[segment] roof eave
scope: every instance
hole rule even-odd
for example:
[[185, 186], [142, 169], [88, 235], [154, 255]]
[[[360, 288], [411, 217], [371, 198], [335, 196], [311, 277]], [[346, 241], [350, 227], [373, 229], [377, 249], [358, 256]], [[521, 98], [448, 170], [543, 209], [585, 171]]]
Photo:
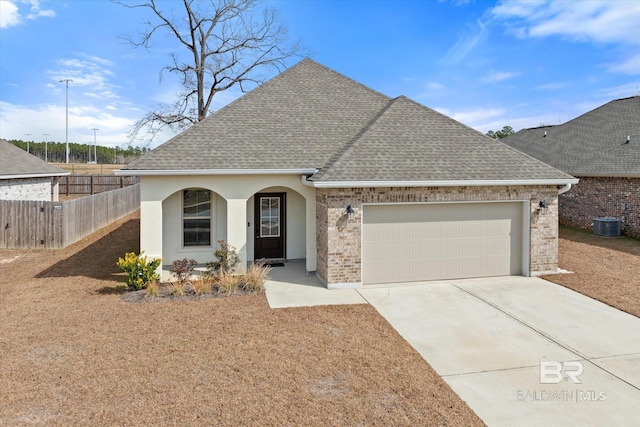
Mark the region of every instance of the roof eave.
[[145, 170], [125, 169], [115, 170], [113, 174], [120, 176], [189, 176], [214, 175], [311, 175], [318, 171], [314, 168], [301, 168], [299, 169], [220, 169], [166, 170]]
[[582, 172], [578, 173], [571, 173], [571, 175], [578, 177], [585, 177], [606, 178], [610, 177], [613, 178], [640, 178], [640, 172], [628, 173], [597, 173]]
[[538, 186], [556, 185], [577, 184], [580, 180], [576, 178], [565, 178], [561, 179], [538, 179], [516, 180], [443, 180], [421, 181], [325, 181], [315, 182], [302, 179], [304, 184], [318, 188], [355, 188], [378, 187], [447, 187], [470, 186], [523, 186], [540, 185]]
[[62, 173], [58, 173], [28, 174], [5, 175], [0, 175], [0, 179], [14, 179], [35, 178], [45, 178], [49, 177], [68, 176], [70, 175], [70, 172], [60, 172]]

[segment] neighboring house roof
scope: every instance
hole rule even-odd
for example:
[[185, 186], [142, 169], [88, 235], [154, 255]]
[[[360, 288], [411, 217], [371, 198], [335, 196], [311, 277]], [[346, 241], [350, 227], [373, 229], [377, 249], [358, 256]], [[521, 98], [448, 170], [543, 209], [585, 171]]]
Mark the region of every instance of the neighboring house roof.
[[70, 173], [49, 164], [35, 156], [28, 153], [5, 140], [0, 139], [0, 179], [9, 179], [39, 177], [64, 176]]
[[524, 129], [504, 139], [503, 142], [570, 174], [580, 176], [609, 176], [636, 177], [640, 176], [640, 96], [614, 100], [561, 125]]
[[145, 174], [225, 172], [234, 173], [253, 171], [307, 171], [313, 183], [342, 182], [437, 182], [457, 180], [484, 181], [572, 180], [570, 176], [535, 159], [492, 139], [446, 116], [403, 97], [391, 99], [309, 59], [305, 59], [127, 166], [125, 170]]

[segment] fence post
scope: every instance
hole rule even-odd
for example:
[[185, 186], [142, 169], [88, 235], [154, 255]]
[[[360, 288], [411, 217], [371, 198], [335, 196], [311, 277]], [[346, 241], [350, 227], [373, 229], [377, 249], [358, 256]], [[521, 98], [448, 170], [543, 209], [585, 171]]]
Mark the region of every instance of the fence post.
[[95, 194], [94, 193], [94, 175], [92, 175], [94, 174], [90, 175], [90, 179], [91, 195]]

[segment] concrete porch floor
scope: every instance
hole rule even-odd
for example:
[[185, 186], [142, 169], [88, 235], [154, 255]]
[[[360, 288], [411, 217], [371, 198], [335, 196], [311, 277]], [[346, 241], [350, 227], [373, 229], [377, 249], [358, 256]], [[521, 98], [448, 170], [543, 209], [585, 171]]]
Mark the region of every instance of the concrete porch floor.
[[315, 273], [307, 274], [305, 260], [286, 261], [284, 267], [272, 267], [269, 273], [269, 279], [265, 284], [266, 296], [271, 308], [279, 308], [309, 306], [348, 304], [367, 304], [365, 300], [356, 289], [334, 289], [330, 290], [316, 277]]

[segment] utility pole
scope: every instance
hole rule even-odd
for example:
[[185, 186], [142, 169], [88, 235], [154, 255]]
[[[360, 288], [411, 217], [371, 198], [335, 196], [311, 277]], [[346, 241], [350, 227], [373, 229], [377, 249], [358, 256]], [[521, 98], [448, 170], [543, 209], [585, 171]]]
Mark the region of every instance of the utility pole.
[[45, 138], [44, 143], [45, 141], [45, 162], [48, 162], [48, 142], [47, 140], [50, 135], [51, 134], [45, 133], [43, 135]]
[[65, 139], [66, 145], [66, 162], [68, 165], [69, 161], [69, 153], [68, 132], [68, 92], [69, 82], [73, 82], [73, 80], [71, 79], [61, 79], [63, 80], [59, 80], [59, 82], [65, 82], [66, 86], [66, 135]]
[[29, 137], [33, 135], [29, 133], [25, 133], [24, 135], [27, 136], [27, 151], [28, 153], [30, 152], [29, 147], [29, 140], [28, 136]]
[[96, 132], [100, 130], [96, 128], [91, 129], [94, 131], [94, 156], [95, 164], [97, 164], [97, 153], [96, 136]]

